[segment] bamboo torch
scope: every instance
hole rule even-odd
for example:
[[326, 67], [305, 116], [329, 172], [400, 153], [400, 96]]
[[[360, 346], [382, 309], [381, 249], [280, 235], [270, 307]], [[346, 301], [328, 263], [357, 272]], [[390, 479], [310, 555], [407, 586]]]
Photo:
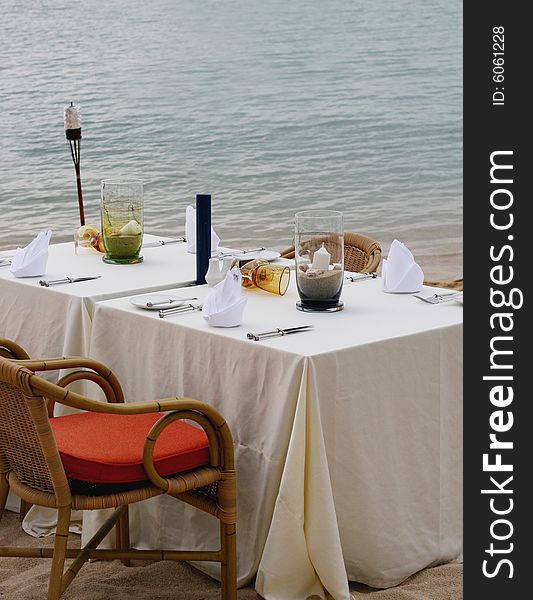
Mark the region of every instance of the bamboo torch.
[[85, 220], [82, 191], [80, 166], [81, 152], [80, 146], [81, 142], [81, 128], [80, 109], [71, 102], [70, 106], [66, 106], [64, 110], [64, 117], [65, 133], [70, 149], [73, 162], [75, 167], [78, 199], [80, 220], [80, 226], [85, 226]]

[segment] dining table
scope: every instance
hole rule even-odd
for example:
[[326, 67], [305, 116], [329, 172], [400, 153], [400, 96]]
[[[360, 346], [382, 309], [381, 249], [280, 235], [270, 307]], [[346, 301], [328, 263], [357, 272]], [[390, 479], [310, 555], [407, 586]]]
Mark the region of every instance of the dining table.
[[[225, 417], [234, 436], [238, 489], [238, 585], [255, 580], [256, 591], [267, 600], [300, 600], [329, 593], [335, 600], [349, 600], [349, 580], [380, 588], [392, 587], [422, 568], [455, 559], [462, 551], [462, 304], [458, 299], [431, 305], [408, 294], [384, 293], [380, 277], [343, 282], [344, 311], [328, 313], [297, 311], [298, 294], [293, 273], [287, 294], [280, 296], [257, 289], [242, 290], [247, 302], [240, 327], [210, 327], [199, 310], [166, 316], [133, 305], [128, 297], [94, 302], [88, 355], [110, 366], [121, 382], [128, 402], [179, 396], [193, 397], [216, 407]], [[136, 548], [212, 549], [218, 546], [218, 529], [214, 518], [163, 495], [132, 508], [131, 541]], [[102, 521], [105, 511], [86, 512], [83, 516], [82, 543], [89, 539]], [[310, 325], [298, 333], [256, 340], [246, 334]], [[210, 291], [206, 285], [187, 288], [201, 303]], [[216, 565], [201, 563], [198, 567], [213, 577], [219, 577]], [[424, 287], [422, 294], [432, 294], [443, 290]]]
[[[196, 255], [187, 251], [187, 245], [181, 237], [175, 244], [170, 237], [145, 234], [141, 251], [143, 262], [136, 264], [108, 264], [102, 261], [103, 254], [91, 249], [82, 249], [76, 252], [74, 242], [50, 244], [45, 273], [34, 277], [14, 277], [6, 261], [0, 268], [0, 336], [16, 340], [33, 357], [78, 355], [88, 357], [91, 325], [96, 302], [108, 299], [188, 286], [196, 282]], [[40, 281], [60, 280], [65, 278], [99, 277], [92, 280], [46, 286], [40, 285]], [[15, 249], [0, 252], [0, 259], [14, 255]]]

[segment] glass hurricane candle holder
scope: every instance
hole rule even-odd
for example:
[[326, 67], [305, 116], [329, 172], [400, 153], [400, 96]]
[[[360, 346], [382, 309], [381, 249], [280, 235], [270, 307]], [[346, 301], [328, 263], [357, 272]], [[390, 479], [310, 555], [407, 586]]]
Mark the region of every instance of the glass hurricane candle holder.
[[143, 236], [143, 183], [141, 179], [110, 179], [102, 181], [101, 190], [101, 226], [103, 242], [106, 253], [103, 258], [103, 262], [115, 264], [133, 264], [142, 262], [143, 258], [140, 254]]
[[295, 213], [295, 254], [297, 287], [300, 298], [296, 305], [299, 310], [315, 312], [332, 312], [342, 310], [344, 305], [340, 298], [342, 291], [344, 275], [343, 263], [344, 259], [344, 243], [343, 216], [341, 212], [324, 210], [311, 210]]

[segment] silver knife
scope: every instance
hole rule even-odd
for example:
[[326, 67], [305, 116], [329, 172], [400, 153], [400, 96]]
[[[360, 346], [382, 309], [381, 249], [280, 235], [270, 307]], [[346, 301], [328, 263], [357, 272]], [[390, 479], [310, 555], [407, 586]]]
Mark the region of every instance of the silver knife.
[[375, 273], [376, 272], [372, 273], [362, 272], [364, 273], [359, 273], [355, 276], [346, 276], [345, 279], [349, 281], [354, 282], [370, 278], [377, 278], [377, 274]]
[[303, 331], [307, 331], [313, 328], [313, 325], [306, 325], [295, 327], [282, 329], [278, 328], [269, 331], [258, 333], [252, 333], [250, 332], [246, 334], [248, 339], [256, 341], [267, 338], [272, 337], [283, 336]]
[[90, 277], [77, 277], [79, 278], [66, 277], [62, 279], [54, 280], [40, 280], [39, 283], [41, 286], [48, 287], [54, 285], [86, 281], [97, 279], [102, 276], [92, 276]]
[[164, 241], [166, 240], [159, 240], [155, 242], [149, 242], [145, 244], [142, 245], [143, 248], [156, 247], [187, 241], [185, 237], [181, 237], [181, 238], [170, 240]]

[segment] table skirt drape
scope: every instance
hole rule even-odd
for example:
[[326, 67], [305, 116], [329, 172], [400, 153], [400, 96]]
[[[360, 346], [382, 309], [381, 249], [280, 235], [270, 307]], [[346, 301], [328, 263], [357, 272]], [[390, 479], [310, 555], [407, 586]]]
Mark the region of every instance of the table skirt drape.
[[[90, 353], [109, 365], [124, 383], [127, 398], [132, 401], [167, 395], [188, 395], [210, 403], [224, 414], [234, 434], [238, 482], [238, 575], [241, 586], [257, 575], [257, 591], [267, 599], [296, 600], [328, 590], [335, 600], [348, 599], [348, 578], [381, 588], [394, 585], [425, 566], [454, 558], [461, 552], [461, 389], [461, 324], [307, 356], [187, 327], [172, 327], [164, 321], [136, 315], [134, 328], [128, 311], [116, 310], [104, 303], [97, 308]], [[206, 516], [169, 498], [156, 498], [140, 508], [132, 521], [132, 541], [139, 549], [163, 543], [170, 548], [202, 548], [218, 546], [218, 529]], [[96, 527], [96, 515], [85, 514], [83, 537], [88, 538]], [[119, 354], [109, 347], [110, 336], [120, 338], [125, 351]], [[200, 568], [217, 578], [216, 566], [204, 563]]]

